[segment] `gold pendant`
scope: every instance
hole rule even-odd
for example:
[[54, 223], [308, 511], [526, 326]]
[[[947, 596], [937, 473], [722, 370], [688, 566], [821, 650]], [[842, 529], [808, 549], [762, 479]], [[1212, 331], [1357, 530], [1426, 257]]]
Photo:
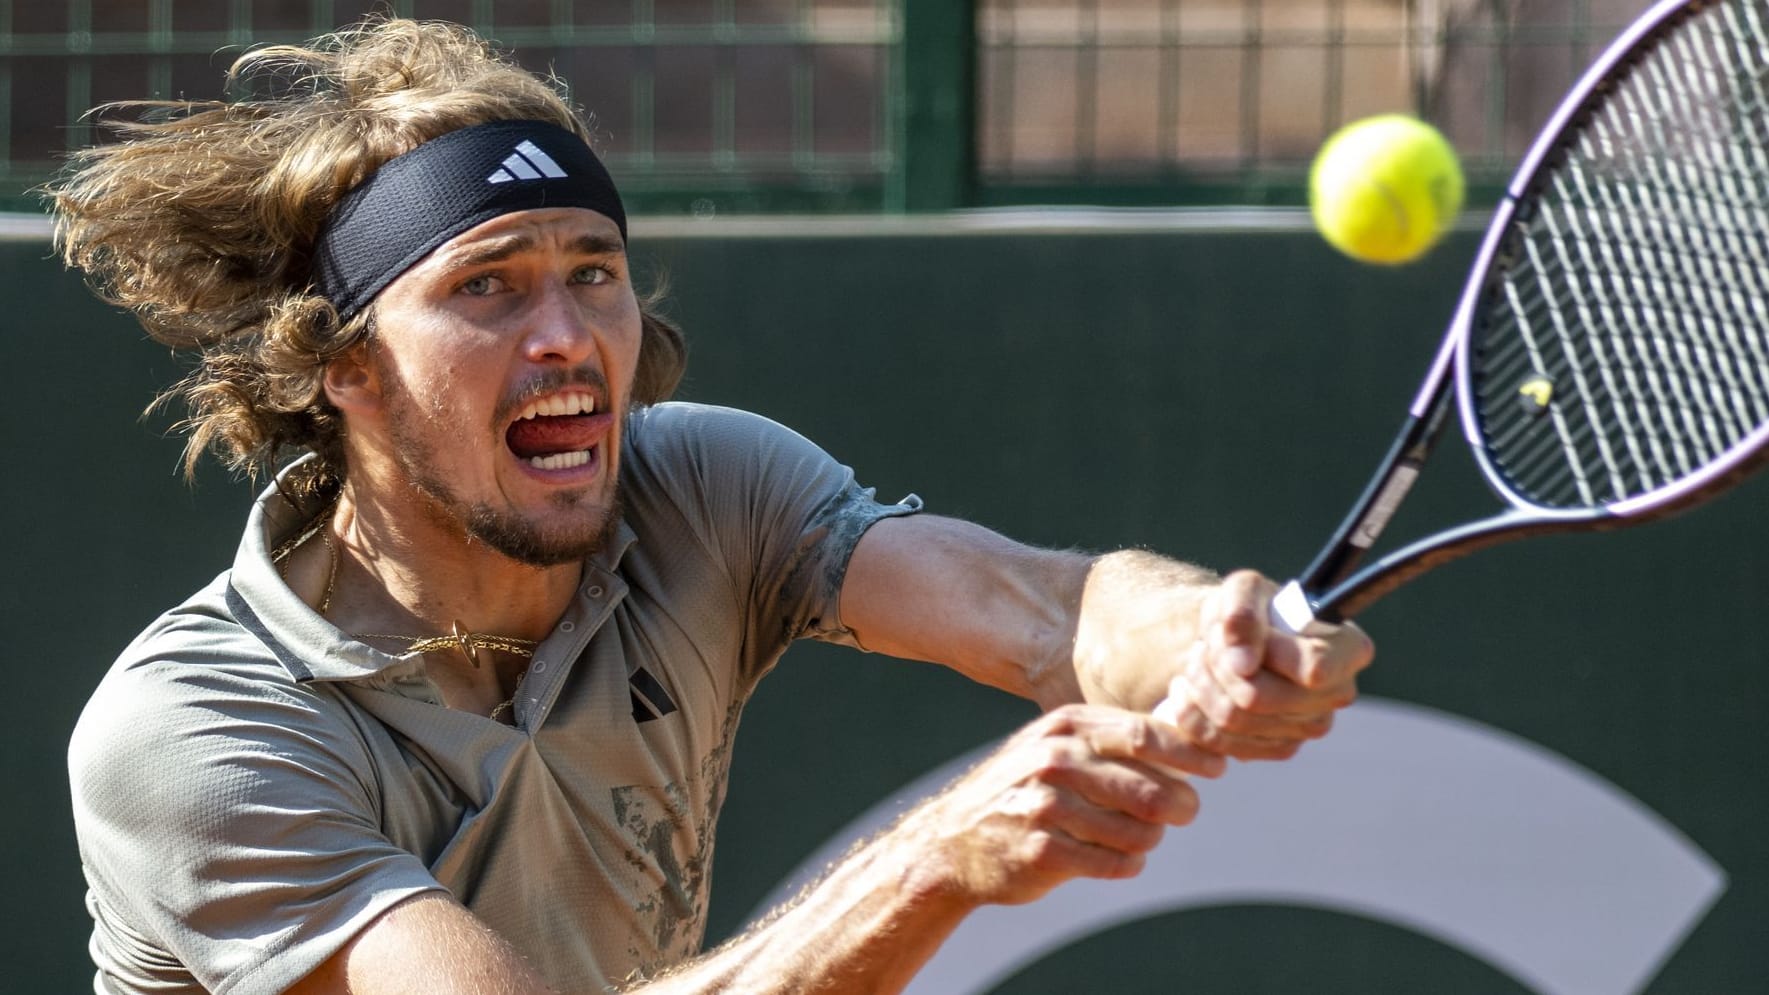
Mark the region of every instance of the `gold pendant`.
[[476, 670], [481, 666], [477, 650], [470, 638], [472, 634], [457, 620], [452, 621], [453, 634], [462, 652]]

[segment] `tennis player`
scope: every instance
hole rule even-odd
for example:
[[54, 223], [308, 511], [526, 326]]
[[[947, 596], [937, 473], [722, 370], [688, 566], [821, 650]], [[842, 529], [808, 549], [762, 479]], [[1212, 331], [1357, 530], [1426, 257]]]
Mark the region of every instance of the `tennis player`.
[[[683, 370], [682, 338], [633, 287], [623, 206], [578, 117], [556, 91], [458, 28], [393, 19], [241, 58], [234, 102], [167, 106], [80, 158], [53, 188], [59, 250], [161, 341], [191, 351], [196, 369], [174, 392], [189, 407], [188, 461], [211, 449], [233, 468], [269, 474], [230, 567], [133, 641], [95, 692], [73, 736], [69, 760], [100, 992], [582, 993], [612, 990], [887, 991], [900, 988], [971, 909], [1032, 900], [1065, 879], [1132, 876], [1166, 828], [1192, 820], [1198, 803], [1186, 775], [1216, 776], [1228, 758], [1282, 758], [1326, 730], [1373, 651], [1358, 629], [1301, 639], [1268, 630], [1269, 582], [1247, 572], [1225, 578], [1141, 551], [1091, 556], [1026, 548], [970, 524], [921, 513], [918, 499], [882, 504], [847, 469], [793, 431], [744, 411], [666, 401]], [[710, 867], [733, 735], [744, 701], [789, 643], [805, 636], [938, 663], [1040, 704], [1046, 712], [944, 793], [910, 813], [765, 924], [707, 954], [701, 951]], [[1180, 704], [1169, 722], [1147, 713], [1171, 692]]]

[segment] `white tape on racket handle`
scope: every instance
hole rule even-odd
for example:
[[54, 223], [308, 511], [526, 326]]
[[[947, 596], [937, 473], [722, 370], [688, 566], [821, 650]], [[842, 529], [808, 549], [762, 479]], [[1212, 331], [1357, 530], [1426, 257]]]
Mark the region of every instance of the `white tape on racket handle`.
[[1275, 625], [1290, 634], [1314, 637], [1327, 637], [1339, 630], [1340, 626], [1320, 620], [1315, 613], [1309, 598], [1298, 581], [1292, 580], [1283, 587], [1271, 602], [1271, 617]]

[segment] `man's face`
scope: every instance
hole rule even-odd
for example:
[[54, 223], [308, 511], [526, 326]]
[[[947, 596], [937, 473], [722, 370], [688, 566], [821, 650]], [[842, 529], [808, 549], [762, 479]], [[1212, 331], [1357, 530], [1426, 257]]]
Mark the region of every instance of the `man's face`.
[[370, 366], [380, 399], [374, 421], [393, 472], [374, 497], [400, 514], [409, 512], [524, 563], [550, 565], [577, 560], [602, 545], [617, 516], [621, 429], [640, 350], [640, 315], [619, 230], [605, 215], [581, 208], [527, 210], [495, 218], [450, 240], [391, 284], [377, 299]]

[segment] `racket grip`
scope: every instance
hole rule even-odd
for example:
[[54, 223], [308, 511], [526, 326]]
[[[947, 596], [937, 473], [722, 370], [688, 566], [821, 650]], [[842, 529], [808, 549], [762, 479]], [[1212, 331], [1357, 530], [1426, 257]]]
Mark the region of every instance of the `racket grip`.
[[1337, 632], [1341, 625], [1338, 619], [1318, 615], [1308, 594], [1299, 581], [1291, 580], [1273, 598], [1270, 608], [1270, 616], [1273, 624], [1289, 634], [1313, 637], [1325, 637]]
[[[1341, 628], [1340, 624], [1317, 616], [1309, 597], [1299, 581], [1292, 580], [1286, 584], [1272, 600], [1269, 610], [1273, 627], [1287, 634], [1314, 637], [1330, 636]], [[1177, 725], [1182, 702], [1170, 696], [1161, 701], [1152, 711], [1153, 717]]]

